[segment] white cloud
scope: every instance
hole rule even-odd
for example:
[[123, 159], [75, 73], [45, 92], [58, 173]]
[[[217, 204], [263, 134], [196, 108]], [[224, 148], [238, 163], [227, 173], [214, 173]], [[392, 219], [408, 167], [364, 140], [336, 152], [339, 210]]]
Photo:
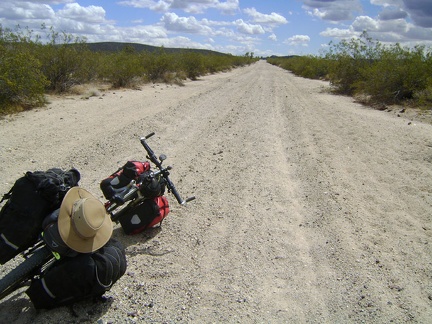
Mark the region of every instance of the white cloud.
[[17, 21], [30, 19], [35, 20], [41, 19], [46, 20], [54, 19], [55, 15], [54, 11], [51, 7], [46, 4], [40, 4], [28, 2], [22, 2], [18, 5], [11, 2], [4, 2], [0, 4], [0, 17], [6, 20], [15, 20]]
[[387, 7], [394, 6], [401, 7], [399, 6], [403, 5], [403, 0], [370, 0], [371, 4]]
[[200, 22], [196, 20], [196, 18], [192, 16], [190, 17], [180, 17], [173, 13], [165, 13], [160, 21], [163, 23], [167, 30], [178, 32], [192, 33], [201, 34], [212, 34], [211, 28]]
[[232, 14], [239, 10], [239, 0], [228, 0], [224, 1], [214, 0], [128, 0], [126, 1], [120, 1], [119, 4], [138, 8], [147, 8], [153, 10], [162, 12], [166, 12], [172, 10], [180, 10], [184, 11], [188, 13], [202, 13], [209, 9], [216, 9], [220, 11], [225, 14]]
[[240, 5], [239, 0], [228, 0], [224, 2], [219, 2], [217, 6], [215, 7], [218, 9], [223, 13], [226, 14], [234, 14], [240, 10]]
[[354, 21], [352, 25], [353, 29], [356, 31], [362, 32], [363, 30], [372, 31], [377, 31], [379, 27], [379, 23], [378, 21], [367, 16], [358, 16]]
[[101, 7], [97, 6], [93, 6], [83, 7], [76, 3], [71, 4], [66, 4], [64, 8], [58, 11], [58, 18], [64, 18], [74, 20], [78, 20], [82, 22], [93, 23], [105, 23], [105, 17], [106, 11]]
[[284, 41], [284, 43], [293, 46], [308, 46], [308, 45], [310, 41], [310, 37], [306, 35], [296, 35], [294, 36], [289, 38]]
[[287, 19], [281, 15], [273, 12], [270, 14], [264, 14], [259, 12], [254, 8], [247, 8], [243, 10], [243, 11], [252, 18], [252, 22], [257, 23], [264, 24], [279, 25], [288, 23]]
[[350, 26], [344, 29], [336, 28], [328, 28], [324, 31], [320, 33], [321, 36], [340, 39], [346, 39], [359, 36], [365, 30], [371, 38], [380, 42], [389, 44], [397, 42], [402, 44], [403, 46], [426, 45], [432, 45], [431, 29], [420, 27], [408, 22], [404, 19], [382, 20], [373, 18], [366, 16], [358, 16]]
[[343, 29], [337, 28], [328, 28], [321, 32], [320, 31], [320, 35], [325, 37], [334, 38], [344, 39], [345, 38], [351, 38], [359, 35], [359, 33], [354, 31], [352, 28]]
[[270, 35], [267, 37], [271, 40], [275, 42], [277, 41], [277, 37], [274, 33]]
[[[41, 2], [44, 4], [51, 5], [64, 4], [69, 3], [73, 3], [76, 1], [74, 0], [38, 0], [34, 1], [24, 0], [16, 0], [12, 1], [16, 4], [18, 3], [22, 4], [23, 3], [28, 3], [32, 2], [33, 3], [37, 3]], [[2, 2], [7, 2], [7, 0], [5, 0]]]
[[247, 34], [252, 34], [254, 35], [259, 34], [263, 34], [266, 32], [265, 31], [261, 25], [248, 24], [241, 19], [239, 19], [235, 21], [235, 25], [237, 26], [237, 30], [242, 33]]
[[[309, 40], [301, 35], [296, 35], [282, 42], [277, 40], [283, 35], [292, 35], [292, 31], [286, 30], [287, 19], [273, 8], [266, 13], [260, 12], [253, 7], [240, 8], [240, 0], [122, 0], [109, 2], [99, 1], [87, 6], [76, 0], [0, 0], [0, 24], [5, 27], [12, 28], [19, 24], [37, 32], [43, 23], [57, 31], [63, 31], [79, 37], [85, 37], [89, 42], [104, 41], [118, 41], [169, 46], [170, 42], [177, 46], [208, 48], [227, 52], [230, 45], [238, 49], [235, 53], [243, 54], [247, 51], [261, 54], [270, 49], [286, 53], [285, 44], [310, 46], [311, 50], [320, 37], [312, 32], [305, 20], [296, 25], [296, 33], [311, 35]], [[285, 16], [295, 22], [301, 17], [314, 23], [314, 27], [322, 28], [321, 36], [327, 37], [319, 43], [336, 39], [356, 37], [365, 29], [372, 38], [382, 42], [399, 42], [403, 45], [422, 44], [428, 45], [432, 43], [432, 0], [367, 0], [377, 8], [382, 10], [373, 15], [362, 12], [361, 4], [365, 4], [365, 0], [297, 0], [312, 18], [306, 16], [304, 12], [297, 9], [293, 12], [288, 10], [284, 11]], [[119, 5], [123, 5], [122, 11], [135, 10], [133, 17], [127, 17], [120, 23], [108, 20], [107, 16], [115, 18], [117, 13], [109, 11], [118, 9]], [[219, 14], [236, 14], [233, 18]], [[155, 22], [151, 25], [142, 24], [151, 20]], [[134, 21], [129, 26], [125, 26], [129, 19]], [[212, 15], [196, 15], [193, 13], [207, 13]], [[335, 24], [334, 28], [327, 28], [329, 23]], [[291, 46], [295, 49], [300, 47]]]

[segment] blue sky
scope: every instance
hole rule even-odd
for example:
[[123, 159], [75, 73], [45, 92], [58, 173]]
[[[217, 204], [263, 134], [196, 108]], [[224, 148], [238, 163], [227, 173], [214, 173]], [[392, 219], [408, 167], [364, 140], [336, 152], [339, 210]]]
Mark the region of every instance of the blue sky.
[[253, 52], [255, 56], [306, 54], [318, 55], [327, 49], [330, 41], [336, 42], [344, 38], [357, 37], [365, 29], [372, 38], [384, 43], [398, 42], [405, 46], [421, 45], [432, 46], [432, 0], [221, 0], [84, 0], [80, 1], [68, 0], [34, 1], [2, 0], [0, 4], [0, 23], [3, 28], [27, 27], [38, 33], [42, 24], [53, 28], [57, 31], [85, 38], [87, 42], [98, 42], [107, 41], [130, 42], [159, 46], [187, 48], [199, 48], [240, 55]]

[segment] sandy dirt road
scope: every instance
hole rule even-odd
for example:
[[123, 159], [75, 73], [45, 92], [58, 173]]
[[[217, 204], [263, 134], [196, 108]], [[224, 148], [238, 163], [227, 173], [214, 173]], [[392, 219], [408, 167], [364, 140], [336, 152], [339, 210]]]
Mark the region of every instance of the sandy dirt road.
[[[49, 311], [36, 312], [25, 294], [16, 294], [0, 303], [1, 323], [144, 323], [372, 323], [431, 323], [432, 312], [432, 125], [364, 107], [347, 98], [328, 94], [326, 82], [302, 79], [263, 61], [250, 66], [188, 82], [186, 86], [146, 85], [139, 91], [112, 91], [86, 100], [78, 97], [54, 98], [47, 108], [0, 120], [0, 192], [6, 192], [16, 178], [28, 170], [44, 170], [51, 167], [78, 168], [82, 175], [81, 185], [102, 198], [98, 183], [129, 159], [142, 159], [144, 155], [138, 137], [151, 132], [157, 133], [149, 142], [156, 152], [168, 154], [167, 162], [173, 166], [172, 178], [183, 197], [195, 195], [197, 200], [181, 208], [170, 195], [171, 212], [162, 227], [136, 236], [125, 236], [118, 225], [113, 234], [127, 246], [128, 271], [107, 295], [113, 297], [105, 304], [82, 303]], [[0, 277], [16, 263], [12, 261], [1, 267]]]

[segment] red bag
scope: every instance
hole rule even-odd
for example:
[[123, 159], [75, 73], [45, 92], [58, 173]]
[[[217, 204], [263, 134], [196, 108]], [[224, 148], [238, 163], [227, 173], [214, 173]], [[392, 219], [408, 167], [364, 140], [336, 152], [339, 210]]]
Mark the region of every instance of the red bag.
[[162, 222], [164, 218], [168, 215], [169, 211], [169, 204], [167, 198], [164, 196], [159, 196], [152, 199], [147, 199], [138, 205], [134, 207], [122, 216], [119, 221], [125, 233], [125, 234], [132, 235], [137, 234]]

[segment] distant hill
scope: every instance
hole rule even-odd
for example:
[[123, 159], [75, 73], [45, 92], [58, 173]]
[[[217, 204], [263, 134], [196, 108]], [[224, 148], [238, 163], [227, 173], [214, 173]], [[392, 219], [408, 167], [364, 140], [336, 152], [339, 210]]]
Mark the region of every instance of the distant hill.
[[[161, 49], [161, 47], [135, 43], [110, 42], [100, 42], [96, 43], [85, 43], [91, 51], [98, 52], [116, 52], [121, 51], [125, 48], [133, 48], [135, 51], [140, 52], [142, 51], [153, 52], [157, 51]], [[170, 48], [162, 47], [166, 53], [191, 52], [195, 52], [203, 54], [222, 55], [231, 55], [227, 54], [209, 50], [203, 49], [176, 48]]]
[[283, 56], [279, 56], [273, 55], [269, 57], [267, 57], [272, 59], [283, 58], [289, 58], [300, 57], [299, 55], [295, 55]]

